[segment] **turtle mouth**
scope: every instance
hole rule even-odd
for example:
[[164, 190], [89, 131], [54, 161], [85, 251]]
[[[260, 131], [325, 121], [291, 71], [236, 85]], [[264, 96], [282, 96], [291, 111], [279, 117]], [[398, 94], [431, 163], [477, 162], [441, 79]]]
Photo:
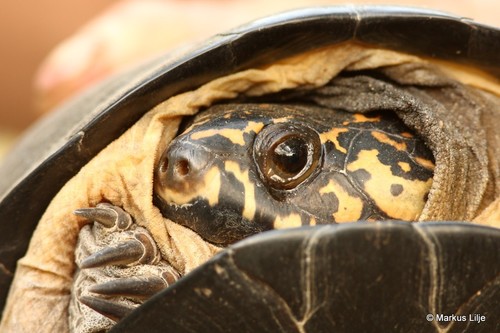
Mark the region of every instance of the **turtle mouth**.
[[[179, 205], [167, 202], [161, 198], [158, 194], [154, 194], [153, 199], [154, 205], [159, 208], [163, 216], [176, 223], [192, 230], [197, 234], [205, 241], [216, 246], [222, 247], [226, 247], [243, 239], [262, 232], [270, 228], [264, 225], [256, 224], [242, 216], [241, 212], [227, 207], [220, 209], [215, 209], [203, 200], [197, 200], [185, 205]], [[210, 220], [210, 223], [205, 222]], [[192, 213], [196, 211], [199, 213]]]
[[148, 230], [136, 224], [128, 213], [119, 207], [106, 203], [100, 203], [95, 207], [76, 210], [74, 213], [93, 222], [82, 228], [75, 251], [75, 260], [77, 267], [71, 292], [71, 299], [69, 311], [70, 317], [71, 331], [77, 332], [82, 331], [80, 326], [87, 326], [92, 323], [93, 332], [107, 331], [122, 319], [155, 294], [175, 283], [183, 275], [161, 257], [158, 246]]

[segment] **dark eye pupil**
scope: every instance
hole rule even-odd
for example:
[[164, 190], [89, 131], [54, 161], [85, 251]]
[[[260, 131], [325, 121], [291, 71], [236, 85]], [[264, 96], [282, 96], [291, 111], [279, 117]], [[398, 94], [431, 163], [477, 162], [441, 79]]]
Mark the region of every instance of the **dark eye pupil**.
[[298, 173], [306, 166], [308, 158], [308, 145], [303, 139], [299, 138], [289, 138], [276, 146], [275, 150], [274, 148], [272, 159], [275, 166], [280, 169], [280, 171], [291, 176], [292, 176]]

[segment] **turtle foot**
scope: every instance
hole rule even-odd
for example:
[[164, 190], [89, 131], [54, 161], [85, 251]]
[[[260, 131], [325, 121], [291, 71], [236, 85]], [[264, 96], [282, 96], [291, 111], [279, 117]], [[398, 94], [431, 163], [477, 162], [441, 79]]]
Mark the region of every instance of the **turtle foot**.
[[[82, 228], [75, 254], [75, 260], [78, 268], [74, 279], [70, 309], [70, 322], [77, 323], [89, 320], [96, 323], [95, 333], [109, 329], [117, 322], [126, 316], [151, 296], [172, 284], [179, 279], [180, 275], [172, 266], [162, 259], [160, 252], [153, 238], [147, 229], [136, 224], [130, 215], [119, 207], [106, 203], [101, 203], [95, 207], [78, 209], [74, 213], [79, 216], [89, 219], [92, 223]], [[94, 331], [86, 328], [85, 333]], [[75, 327], [74, 332], [82, 331]]]

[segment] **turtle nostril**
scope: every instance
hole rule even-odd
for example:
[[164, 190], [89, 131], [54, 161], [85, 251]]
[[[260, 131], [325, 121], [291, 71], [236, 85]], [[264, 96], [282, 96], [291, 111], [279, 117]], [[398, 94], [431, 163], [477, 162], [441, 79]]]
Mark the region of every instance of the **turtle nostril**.
[[181, 159], [176, 162], [174, 167], [175, 173], [179, 175], [180, 176], [184, 176], [188, 175], [190, 171], [190, 167], [189, 162], [185, 159]]
[[159, 170], [161, 173], [166, 173], [168, 169], [169, 161], [169, 159], [168, 158], [164, 158], [160, 163]]

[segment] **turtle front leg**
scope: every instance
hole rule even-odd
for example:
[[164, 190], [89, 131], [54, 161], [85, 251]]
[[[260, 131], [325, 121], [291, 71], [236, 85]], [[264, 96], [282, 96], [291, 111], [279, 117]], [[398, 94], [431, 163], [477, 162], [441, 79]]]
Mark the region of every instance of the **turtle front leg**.
[[[94, 223], [86, 226], [81, 230], [77, 247], [75, 253], [77, 268], [72, 293], [72, 299], [70, 307], [70, 324], [73, 332], [98, 332], [103, 329], [108, 329], [153, 295], [175, 282], [181, 276], [176, 270], [162, 259], [158, 248], [148, 230], [135, 224], [130, 215], [119, 207], [106, 203], [100, 203], [95, 207], [78, 209], [74, 213], [79, 216], [86, 218]], [[89, 331], [89, 325], [95, 325]]]

